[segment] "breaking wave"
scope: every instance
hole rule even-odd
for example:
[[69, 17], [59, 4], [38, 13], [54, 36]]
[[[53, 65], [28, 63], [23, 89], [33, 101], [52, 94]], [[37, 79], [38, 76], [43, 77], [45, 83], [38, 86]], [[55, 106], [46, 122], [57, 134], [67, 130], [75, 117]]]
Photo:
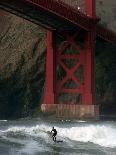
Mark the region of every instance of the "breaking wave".
[[[72, 141], [87, 142], [91, 142], [95, 144], [97, 144], [104, 147], [112, 147], [110, 148], [116, 147], [116, 138], [115, 140], [116, 134], [116, 130], [115, 126], [107, 125], [92, 125], [80, 126], [77, 124], [76, 126], [72, 127], [63, 127], [55, 126], [58, 132], [58, 137], [59, 137], [67, 141]], [[15, 135], [17, 134], [27, 136], [41, 137], [42, 138], [46, 141], [48, 140], [49, 136], [47, 133], [47, 131], [50, 131], [52, 127], [50, 125], [42, 124], [41, 125], [31, 126], [32, 127], [18, 126], [14, 126], [7, 128], [9, 129], [4, 130], [0, 130], [0, 134], [4, 139], [4, 135], [8, 135], [11, 134]]]

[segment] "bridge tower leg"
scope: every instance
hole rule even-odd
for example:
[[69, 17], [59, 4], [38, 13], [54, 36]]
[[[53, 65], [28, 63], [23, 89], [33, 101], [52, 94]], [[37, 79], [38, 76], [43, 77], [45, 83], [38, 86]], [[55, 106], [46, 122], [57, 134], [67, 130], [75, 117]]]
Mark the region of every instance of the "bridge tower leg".
[[47, 34], [47, 46], [46, 61], [46, 75], [45, 84], [46, 82], [45, 87], [45, 94], [42, 106], [42, 107], [43, 112], [45, 109], [46, 113], [48, 111], [49, 113], [50, 109], [53, 109], [55, 105], [55, 77], [54, 79], [55, 75], [55, 59], [54, 55], [55, 55], [54, 51], [53, 42], [53, 33], [52, 31], [48, 31]]
[[84, 97], [83, 102], [83, 103], [87, 105], [91, 105], [95, 104], [95, 30], [92, 30], [92, 32], [88, 32], [86, 33], [85, 48], [85, 66], [84, 75], [85, 79], [84, 84], [85, 82], [84, 88], [83, 99]]
[[97, 0], [85, 0], [85, 8], [86, 6], [85, 10], [86, 8], [86, 12], [89, 16], [93, 17], [96, 17], [96, 3], [95, 5], [96, 1]]
[[[91, 118], [98, 119], [99, 113], [98, 106], [95, 105], [95, 50], [96, 30], [96, 26], [97, 25], [93, 24], [89, 32], [85, 31], [78, 30], [77, 32], [66, 31], [62, 32], [52, 32], [48, 31], [47, 36], [47, 45], [46, 68], [46, 79], [45, 94], [43, 103], [41, 108], [43, 112], [47, 112], [50, 114], [54, 114], [55, 116], [67, 118]], [[95, 0], [86, 0], [86, 10], [89, 15], [96, 18], [95, 15]], [[54, 39], [53, 33], [56, 37]], [[82, 43], [81, 46], [80, 39]]]

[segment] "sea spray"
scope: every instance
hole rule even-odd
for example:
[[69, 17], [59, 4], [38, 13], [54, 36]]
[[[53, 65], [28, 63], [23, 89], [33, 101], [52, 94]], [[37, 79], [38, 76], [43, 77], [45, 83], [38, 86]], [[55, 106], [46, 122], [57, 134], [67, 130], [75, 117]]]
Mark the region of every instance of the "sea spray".
[[[116, 134], [116, 127], [109, 125], [96, 125], [88, 124], [81, 126], [77, 123], [77, 125], [73, 127], [74, 126], [64, 127], [66, 126], [58, 127], [60, 126], [55, 126], [58, 132], [58, 136], [56, 137], [60, 137], [65, 140], [65, 139], [69, 139], [71, 141], [87, 142], [91, 142], [95, 144], [97, 144], [101, 146], [108, 147], [112, 147], [110, 148], [116, 147], [116, 138], [115, 140]], [[0, 133], [5, 134], [14, 133], [12, 134], [28, 135], [38, 137], [40, 137], [46, 140], [48, 137], [47, 131], [50, 131], [52, 127], [49, 125], [43, 124], [41, 124], [39, 125], [27, 127], [25, 126], [14, 126], [10, 127], [7, 129], [2, 131], [1, 129]]]

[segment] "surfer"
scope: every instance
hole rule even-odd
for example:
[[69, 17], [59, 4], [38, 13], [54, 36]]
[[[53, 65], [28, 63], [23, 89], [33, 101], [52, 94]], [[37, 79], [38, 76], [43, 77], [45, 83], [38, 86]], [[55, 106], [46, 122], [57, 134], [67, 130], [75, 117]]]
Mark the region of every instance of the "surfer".
[[52, 133], [53, 131], [53, 133], [52, 137], [54, 142], [56, 142], [56, 140], [57, 130], [53, 127], [51, 131]]

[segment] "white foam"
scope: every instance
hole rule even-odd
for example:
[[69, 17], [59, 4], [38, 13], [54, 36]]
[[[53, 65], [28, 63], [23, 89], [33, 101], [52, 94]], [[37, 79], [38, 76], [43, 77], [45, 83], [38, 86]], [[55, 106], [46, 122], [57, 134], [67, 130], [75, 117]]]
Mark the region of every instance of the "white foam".
[[59, 130], [58, 128], [60, 136], [66, 137], [70, 139], [71, 140], [73, 140], [83, 142], [92, 142], [96, 144], [98, 144], [105, 147], [116, 147], [116, 139], [113, 137], [116, 137], [116, 129], [109, 126], [93, 125], [89, 125], [85, 127], [72, 127], [68, 129], [62, 128], [64, 129], [59, 128]]
[[7, 120], [0, 120], [0, 122], [7, 122]]
[[[63, 127], [61, 128], [56, 126], [55, 128], [57, 129], [58, 133], [58, 137], [62, 137], [62, 139], [66, 139], [68, 138], [70, 140], [84, 142], [92, 142], [96, 144], [98, 144], [105, 147], [112, 147], [110, 148], [116, 147], [116, 138], [115, 140], [116, 134], [116, 128], [110, 125], [94, 125], [78, 126], [78, 123], [77, 126], [73, 127], [66, 127], [68, 128]], [[2, 134], [12, 132], [14, 133], [27, 134], [29, 135], [39, 137], [37, 136], [44, 138], [48, 143], [48, 138], [47, 131], [50, 131], [52, 127], [51, 127], [48, 125], [42, 124], [44, 125], [38, 125], [30, 127], [24, 127], [26, 126], [21, 127], [15, 126], [17, 127], [9, 127], [7, 130], [1, 131], [0, 132], [4, 133]]]
[[23, 148], [18, 151], [18, 154], [27, 153], [30, 155], [32, 155], [38, 152], [39, 151], [40, 152], [44, 152], [45, 150], [48, 151], [49, 149], [50, 148], [43, 146], [45, 145], [39, 144], [35, 141], [31, 140], [30, 142], [26, 143], [25, 147]]
[[82, 120], [77, 120], [76, 122], [83, 123], [87, 122]]
[[[1, 135], [3, 135], [0, 137], [6, 141], [13, 143], [17, 143], [18, 144], [23, 145], [22, 148], [17, 151], [18, 154], [17, 155], [25, 154], [28, 153], [28, 155], [32, 155], [39, 151], [40, 152], [49, 151], [49, 148], [46, 146], [45, 146], [37, 141], [33, 140], [33, 138], [29, 137], [29, 140], [28, 138], [20, 139], [20, 135], [30, 136], [41, 137], [45, 139], [45, 141], [49, 142], [48, 141], [47, 129], [45, 125], [38, 125], [30, 127], [20, 126], [14, 126], [7, 128], [9, 129], [4, 130], [0, 130]], [[15, 155], [15, 150], [13, 149], [11, 149], [12, 154]], [[11, 137], [18, 134], [19, 136], [19, 138], [15, 137]]]
[[33, 136], [37, 136], [45, 138], [47, 135], [47, 131], [51, 130], [51, 128], [47, 126], [46, 128], [46, 125], [37, 125], [35, 126], [29, 127], [21, 126], [17, 126], [9, 127], [8, 129], [4, 130], [0, 130], [0, 134], [2, 134], [0, 135], [8, 133], [21, 134], [27, 134]]
[[8, 142], [14, 143], [22, 145], [24, 145], [28, 142], [25, 140], [13, 138], [9, 137], [11, 138], [4, 136], [2, 136], [2, 140], [3, 139]]

